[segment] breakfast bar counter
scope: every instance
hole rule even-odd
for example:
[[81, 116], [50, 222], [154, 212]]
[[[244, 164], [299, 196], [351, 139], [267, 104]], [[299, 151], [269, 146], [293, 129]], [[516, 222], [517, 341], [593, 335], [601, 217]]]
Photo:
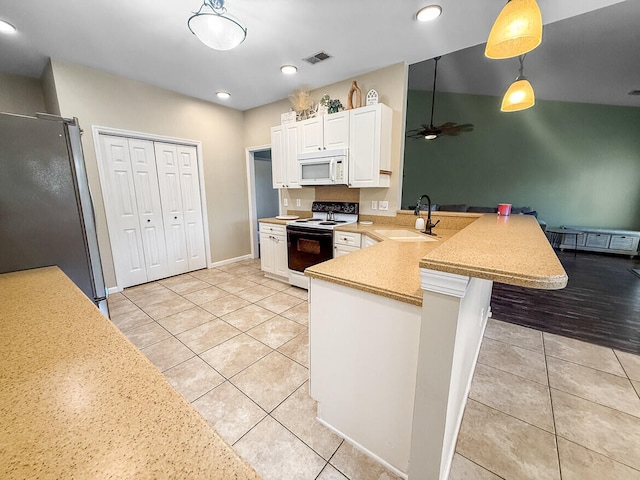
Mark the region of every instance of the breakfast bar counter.
[[440, 224], [432, 230], [437, 236], [424, 236], [413, 228], [415, 217], [411, 212], [399, 212], [396, 217], [373, 218], [371, 225], [359, 223], [337, 227], [335, 232], [350, 232], [368, 236], [380, 242], [305, 269], [305, 275], [309, 276], [310, 394], [318, 403], [318, 420], [405, 480], [448, 479], [457, 437], [488, 317], [494, 281], [531, 288], [558, 289], [567, 285], [566, 273], [534, 217], [523, 215], [503, 217], [491, 214], [431, 214]]
[[3, 479], [187, 478], [192, 479], [260, 479], [257, 473], [226, 444], [199, 413], [175, 390], [155, 368], [56, 266], [0, 275], [0, 440], [0, 471]]
[[[376, 222], [367, 226], [356, 224], [339, 227], [335, 230], [361, 233], [382, 241], [378, 244], [342, 257], [310, 267], [304, 272], [308, 276], [347, 286], [420, 306], [422, 302], [419, 269], [421, 268], [490, 280], [503, 283], [538, 289], [560, 289], [567, 285], [567, 277], [565, 271], [534, 217], [526, 215], [499, 216], [495, 215], [481, 215], [466, 216], [469, 222], [460, 229], [454, 229], [451, 220], [462, 219], [464, 215], [433, 215], [442, 221], [444, 228], [438, 226], [432, 230], [437, 234], [434, 241], [424, 242], [416, 241], [401, 242], [386, 239], [375, 232], [380, 229], [395, 228], [413, 229], [412, 226]], [[417, 218], [410, 215], [405, 215], [410, 220]]]

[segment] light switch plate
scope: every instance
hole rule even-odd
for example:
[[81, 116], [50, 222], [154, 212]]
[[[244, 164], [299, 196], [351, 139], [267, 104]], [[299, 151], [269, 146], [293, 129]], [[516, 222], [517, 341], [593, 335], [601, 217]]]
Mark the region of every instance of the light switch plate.
[[372, 201], [371, 204], [371, 210], [377, 210], [378, 204], [378, 202], [376, 201]]
[[388, 201], [380, 201], [379, 204], [379, 209], [384, 211], [388, 210]]
[[288, 205], [288, 200], [289, 199], [285, 198], [283, 200], [283, 206], [287, 207]]
[[296, 199], [296, 206], [299, 207], [301, 206], [301, 199]]

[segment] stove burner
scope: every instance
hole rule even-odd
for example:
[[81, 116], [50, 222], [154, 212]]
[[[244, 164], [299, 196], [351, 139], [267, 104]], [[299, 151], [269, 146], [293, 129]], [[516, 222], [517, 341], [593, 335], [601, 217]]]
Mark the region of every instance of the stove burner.
[[295, 221], [295, 223], [302, 223], [315, 222], [319, 222], [323, 219], [317, 218], [306, 218], [304, 219], [300, 219]]
[[323, 221], [318, 224], [320, 225], [336, 225], [339, 223], [336, 221]]

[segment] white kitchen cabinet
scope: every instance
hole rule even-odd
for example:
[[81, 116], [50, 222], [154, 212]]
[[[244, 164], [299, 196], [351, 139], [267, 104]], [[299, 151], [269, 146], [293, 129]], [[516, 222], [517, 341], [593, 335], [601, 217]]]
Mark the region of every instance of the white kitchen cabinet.
[[264, 223], [260, 223], [260, 246], [261, 270], [269, 277], [275, 277], [282, 280], [288, 278], [288, 269], [286, 228], [284, 225]]
[[379, 187], [390, 187], [391, 142], [392, 132], [392, 120], [393, 110], [382, 103], [356, 109], [350, 110], [349, 131], [349, 186], [356, 188]]
[[300, 122], [299, 123], [299, 132], [300, 136], [299, 147], [299, 153], [311, 153], [322, 150], [345, 149], [349, 147], [349, 127], [350, 115], [349, 110], [337, 113], [324, 115]]
[[361, 239], [361, 234], [352, 232], [334, 231], [334, 258], [336, 258], [360, 249]]
[[299, 147], [299, 133], [300, 131], [298, 122], [290, 124], [282, 125], [271, 128], [272, 158], [272, 179], [274, 188], [301, 188], [299, 184], [297, 158]]
[[379, 241], [367, 235], [362, 235], [361, 246], [361, 248], [365, 248], [376, 244], [380, 242]]

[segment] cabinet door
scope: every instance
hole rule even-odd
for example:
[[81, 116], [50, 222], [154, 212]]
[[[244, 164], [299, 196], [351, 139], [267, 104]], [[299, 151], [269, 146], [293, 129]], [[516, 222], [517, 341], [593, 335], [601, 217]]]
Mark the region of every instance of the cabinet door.
[[337, 258], [343, 255], [356, 251], [357, 251], [361, 248], [359, 246], [355, 247], [356, 246], [349, 246], [338, 244], [334, 246], [334, 258]]
[[106, 210], [108, 221], [110, 239], [112, 247], [114, 265], [118, 283], [123, 288], [147, 282], [147, 278], [144, 253], [132, 170], [128, 142], [126, 138], [100, 135], [101, 159], [103, 183], [103, 194], [108, 204]]
[[271, 239], [274, 236], [267, 233], [260, 232], [260, 247], [261, 269], [262, 271], [270, 273], [274, 273], [275, 269], [275, 258], [274, 245]]
[[283, 126], [271, 127], [271, 140], [272, 162], [272, 172], [273, 188], [283, 188], [285, 184], [285, 175], [286, 171], [285, 162], [285, 155], [286, 151], [285, 146], [285, 138]]
[[198, 166], [197, 149], [193, 146], [178, 145], [177, 147], [182, 197], [183, 214], [189, 269], [191, 271], [207, 267], [203, 216], [201, 200], [200, 179]]
[[288, 277], [288, 254], [286, 236], [273, 236], [274, 248], [274, 273], [284, 277]]
[[391, 128], [392, 112], [390, 108], [382, 104], [350, 110], [349, 161], [349, 187], [388, 187], [390, 183], [390, 176], [380, 172], [390, 170], [391, 140]]
[[300, 153], [309, 153], [316, 152], [323, 149], [324, 147], [323, 116], [318, 117], [303, 121], [298, 123], [300, 130]]
[[170, 269], [168, 263], [164, 221], [163, 217], [161, 199], [158, 187], [158, 179], [153, 142], [144, 140], [128, 139], [129, 148], [134, 179], [135, 191], [138, 207], [138, 215], [142, 233], [142, 238], [147, 274], [147, 281], [152, 281], [169, 276]]
[[330, 150], [335, 149], [343, 149], [349, 147], [349, 127], [350, 111], [337, 112], [339, 113], [323, 115], [324, 133], [324, 149]]
[[164, 221], [170, 275], [175, 275], [189, 271], [182, 200], [182, 193], [177, 146], [173, 144], [154, 143], [158, 173], [158, 181]]
[[298, 161], [299, 143], [300, 139], [299, 138], [300, 130], [297, 124], [288, 124], [284, 126], [285, 142], [286, 149], [285, 158], [285, 164], [286, 170], [285, 175], [285, 188], [301, 188], [299, 181]]

